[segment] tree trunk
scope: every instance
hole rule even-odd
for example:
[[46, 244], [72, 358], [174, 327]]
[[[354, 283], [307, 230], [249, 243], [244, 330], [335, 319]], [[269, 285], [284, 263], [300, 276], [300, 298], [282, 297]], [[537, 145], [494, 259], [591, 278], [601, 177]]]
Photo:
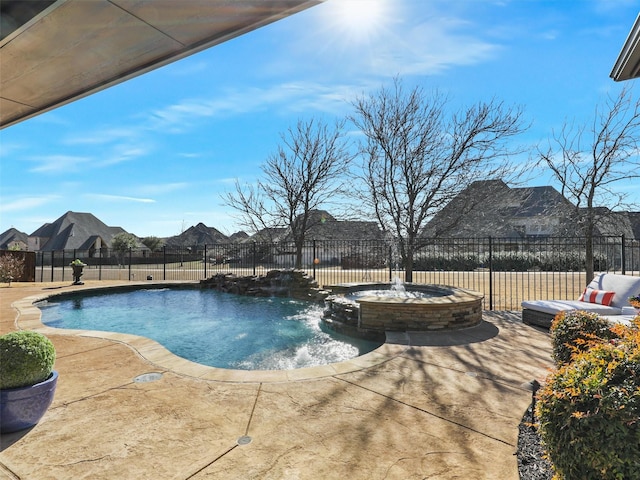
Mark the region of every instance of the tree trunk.
[[302, 267], [303, 252], [304, 240], [302, 241], [296, 241], [295, 244], [296, 252], [295, 265], [295, 269], [301, 269]]
[[593, 235], [588, 233], [585, 237], [586, 242], [585, 245], [585, 259], [586, 281], [587, 285], [594, 277], [594, 262], [593, 239]]
[[414, 255], [413, 240], [409, 240], [406, 250], [405, 263], [405, 282], [413, 282], [413, 260]]

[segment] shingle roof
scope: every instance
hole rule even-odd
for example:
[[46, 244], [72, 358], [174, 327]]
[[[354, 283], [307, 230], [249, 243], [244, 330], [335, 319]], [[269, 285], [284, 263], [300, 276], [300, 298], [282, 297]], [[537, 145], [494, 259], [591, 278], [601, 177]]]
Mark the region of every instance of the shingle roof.
[[559, 224], [570, 224], [566, 220], [574, 214], [575, 207], [551, 186], [511, 188], [501, 180], [475, 181], [442, 208], [425, 227], [424, 235], [429, 237], [438, 236], [470, 237], [489, 236], [509, 237], [524, 235], [518, 229], [521, 223], [531, 219], [557, 219]]
[[28, 243], [28, 235], [12, 227], [1, 234], [0, 235], [0, 249], [8, 249], [12, 245], [18, 243], [22, 243], [26, 246]]
[[223, 243], [227, 243], [230, 241], [228, 237], [212, 227], [208, 227], [202, 223], [198, 223], [198, 224], [187, 229], [179, 235], [166, 239], [166, 246], [186, 246], [207, 245], [211, 245]]
[[[376, 240], [383, 239], [384, 235], [378, 226], [377, 222], [367, 221], [338, 220], [325, 210], [312, 210], [309, 214], [309, 228], [306, 234], [306, 240]], [[247, 239], [246, 241], [268, 242], [293, 241], [289, 228], [271, 228], [269, 229], [264, 229]]]
[[97, 218], [92, 213], [85, 213], [68, 211], [52, 223], [47, 223], [43, 225], [31, 234], [30, 237], [39, 237], [45, 239], [45, 243], [39, 246], [41, 251], [53, 251], [75, 249], [82, 250], [86, 250], [92, 247], [98, 237], [102, 240], [102, 246], [109, 246], [114, 236], [126, 231], [120, 227], [109, 227]]

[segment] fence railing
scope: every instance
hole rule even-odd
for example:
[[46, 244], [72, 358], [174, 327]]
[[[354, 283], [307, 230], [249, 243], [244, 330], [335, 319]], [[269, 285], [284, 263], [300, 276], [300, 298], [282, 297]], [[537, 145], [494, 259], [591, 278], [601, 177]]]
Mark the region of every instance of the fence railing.
[[[521, 301], [528, 299], [572, 299], [577, 297], [588, 282], [584, 273], [585, 255], [584, 238], [513, 239], [488, 237], [461, 239], [423, 239], [415, 252], [413, 281], [417, 283], [433, 283], [477, 290], [485, 294], [484, 308], [492, 310], [519, 310]], [[296, 256], [294, 243], [250, 243], [168, 247], [152, 252], [147, 249], [130, 249], [126, 251], [107, 249], [36, 252], [36, 282], [72, 281], [71, 260], [79, 259], [86, 263], [82, 280], [123, 280], [127, 281], [150, 280], [193, 281], [208, 278], [219, 273], [231, 273], [239, 275], [260, 275], [271, 269], [294, 268]], [[305, 243], [302, 252], [302, 268], [317, 280], [320, 287], [349, 282], [386, 282], [398, 277], [404, 281], [404, 267], [395, 247], [384, 241], [360, 240], [344, 241], [312, 240]], [[640, 242], [622, 237], [596, 237], [594, 252], [596, 272], [612, 272], [630, 275], [640, 275]]]

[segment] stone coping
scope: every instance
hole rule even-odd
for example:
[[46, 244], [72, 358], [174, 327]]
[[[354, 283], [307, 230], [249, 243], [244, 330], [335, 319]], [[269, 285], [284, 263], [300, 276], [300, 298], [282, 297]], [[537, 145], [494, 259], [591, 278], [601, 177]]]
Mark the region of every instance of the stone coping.
[[56, 328], [47, 326], [42, 323], [40, 310], [35, 303], [60, 296], [72, 295], [81, 292], [94, 292], [120, 290], [129, 291], [142, 288], [172, 288], [197, 286], [199, 282], [170, 282], [134, 282], [121, 285], [99, 286], [84, 286], [69, 290], [41, 294], [25, 297], [12, 303], [17, 312], [15, 323], [17, 329], [31, 330], [47, 335], [63, 335], [100, 338], [109, 340], [127, 345], [139, 354], [144, 359], [157, 367], [171, 371], [179, 375], [194, 377], [202, 379], [228, 382], [273, 383], [315, 379], [362, 370], [384, 363], [403, 353], [410, 346], [385, 343], [373, 351], [346, 361], [324, 365], [290, 370], [237, 370], [206, 366], [175, 355], [158, 342], [142, 336], [115, 332]]
[[[356, 299], [348, 299], [348, 301], [360, 303], [381, 303], [404, 304], [423, 304], [448, 306], [454, 303], [463, 305], [467, 303], [475, 302], [484, 298], [483, 294], [479, 292], [461, 288], [446, 285], [424, 284], [405, 284], [408, 291], [424, 292], [428, 293], [433, 291], [436, 295], [429, 297], [415, 297], [417, 298], [388, 296], [382, 297], [373, 295], [369, 296], [360, 296]], [[354, 292], [371, 289], [374, 290], [378, 288], [385, 287], [389, 290], [389, 284], [373, 283], [343, 283], [328, 288], [337, 296], [344, 295]]]

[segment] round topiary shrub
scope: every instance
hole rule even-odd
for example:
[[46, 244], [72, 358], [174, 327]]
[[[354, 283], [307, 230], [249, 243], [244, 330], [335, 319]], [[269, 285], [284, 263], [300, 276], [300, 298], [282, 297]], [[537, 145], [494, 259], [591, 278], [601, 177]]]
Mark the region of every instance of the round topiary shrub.
[[574, 356], [573, 361], [561, 367], [547, 379], [546, 385], [539, 391], [536, 411], [540, 424], [540, 434], [558, 479], [571, 480], [597, 480], [640, 479], [640, 336], [637, 329], [629, 329], [628, 333], [618, 340], [592, 345], [590, 349]]
[[557, 314], [551, 325], [550, 330], [552, 345], [552, 355], [556, 365], [560, 366], [571, 361], [572, 356], [586, 350], [593, 344], [618, 338], [608, 322], [597, 314], [584, 311], [567, 311]]
[[0, 336], [0, 389], [8, 389], [22, 387], [36, 384], [45, 380], [51, 375], [56, 355], [54, 346], [48, 338], [39, 333], [25, 330], [13, 332]]

